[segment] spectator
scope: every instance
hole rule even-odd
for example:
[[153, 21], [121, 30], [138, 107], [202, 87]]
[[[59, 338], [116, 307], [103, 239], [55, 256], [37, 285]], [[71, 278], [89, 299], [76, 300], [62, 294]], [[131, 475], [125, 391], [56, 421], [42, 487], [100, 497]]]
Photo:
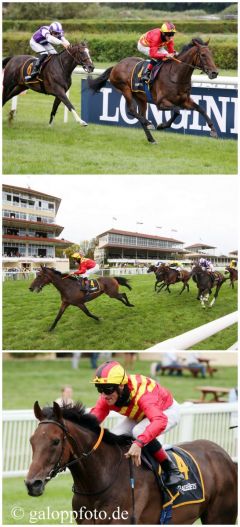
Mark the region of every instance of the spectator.
[[91, 353], [90, 354], [90, 360], [91, 368], [93, 369], [97, 369], [98, 363], [97, 365], [98, 356], [99, 358], [99, 353], [93, 352]]
[[60, 397], [54, 401], [59, 404], [59, 406], [69, 405], [73, 405], [74, 403], [72, 398], [73, 392], [72, 387], [69, 385], [65, 385], [67, 386], [63, 386], [61, 390], [61, 397]]
[[74, 352], [72, 356], [72, 368], [74, 369], [78, 369], [79, 359], [80, 361], [81, 356], [81, 352]]
[[189, 353], [186, 358], [186, 364], [189, 368], [193, 368], [197, 370], [197, 369], [201, 372], [202, 378], [206, 378], [206, 365], [200, 362], [196, 354], [192, 353]]
[[182, 374], [181, 366], [182, 366], [181, 362], [178, 358], [176, 353], [174, 352], [164, 352], [163, 355], [162, 361], [157, 363], [158, 362], [152, 363], [150, 370], [152, 376], [156, 377], [157, 372], [161, 370], [161, 367], [168, 368], [166, 367], [174, 368], [175, 366], [176, 370], [175, 371], [171, 370], [168, 375], [172, 375], [175, 373], [179, 376], [183, 375]]

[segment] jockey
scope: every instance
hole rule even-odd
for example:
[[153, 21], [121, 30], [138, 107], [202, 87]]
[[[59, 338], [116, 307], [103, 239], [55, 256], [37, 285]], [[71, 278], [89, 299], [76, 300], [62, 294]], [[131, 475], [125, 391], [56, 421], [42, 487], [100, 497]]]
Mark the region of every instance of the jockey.
[[207, 271], [208, 272], [214, 272], [214, 267], [211, 261], [205, 258], [200, 258], [199, 263], [199, 264], [202, 268], [202, 269]]
[[236, 271], [237, 267], [237, 261], [236, 260], [232, 260], [229, 265], [229, 266], [231, 269], [235, 269]]
[[32, 80], [38, 73], [41, 65], [48, 55], [49, 54], [58, 54], [52, 44], [61, 45], [65, 48], [69, 48], [70, 44], [64, 36], [64, 32], [62, 26], [60, 22], [52, 22], [50, 26], [41, 26], [33, 35], [30, 40], [30, 45], [33, 50], [40, 55], [37, 60], [34, 64], [31, 74], [25, 77], [26, 81]]
[[113, 361], [108, 361], [98, 367], [93, 381], [100, 395], [96, 405], [91, 409], [91, 413], [95, 415], [100, 423], [104, 420], [111, 410], [118, 412], [126, 417], [112, 431], [117, 435], [126, 434], [130, 435], [134, 438], [131, 447], [125, 455], [127, 458], [132, 457], [134, 464], [138, 467], [141, 463], [141, 449], [147, 445], [154, 458], [159, 462], [164, 472], [165, 478], [165, 485], [169, 486], [179, 484], [184, 479], [174, 462], [172, 462], [163, 448], [158, 439], [159, 435], [169, 430], [177, 424], [179, 420], [179, 405], [173, 398], [172, 394], [166, 389], [161, 386], [154, 380], [139, 374], [132, 375], [128, 375], [119, 362]]
[[176, 31], [174, 24], [169, 22], [165, 22], [160, 29], [158, 28], [149, 31], [140, 37], [139, 41], [137, 46], [139, 51], [148, 56], [152, 60], [147, 65], [143, 72], [142, 79], [147, 82], [150, 78], [150, 74], [154, 66], [158, 60], [173, 58], [176, 53], [174, 49], [174, 42], [173, 38]]
[[79, 266], [77, 270], [73, 273], [71, 274], [76, 275], [81, 275], [84, 280], [84, 284], [82, 288], [82, 290], [87, 291], [85, 292], [89, 293], [90, 286], [88, 278], [89, 275], [95, 273], [99, 270], [99, 266], [94, 260], [87, 258], [85, 258], [81, 252], [75, 252], [72, 256], [72, 257], [75, 261], [75, 263]]

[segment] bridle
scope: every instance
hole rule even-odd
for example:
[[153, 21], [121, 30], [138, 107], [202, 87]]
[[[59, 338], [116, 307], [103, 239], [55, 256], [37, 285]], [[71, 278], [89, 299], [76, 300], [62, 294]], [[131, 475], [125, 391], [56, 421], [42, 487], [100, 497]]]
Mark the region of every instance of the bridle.
[[206, 73], [205, 68], [201, 55], [201, 49], [204, 48], [208, 48], [208, 46], [206, 45], [201, 45], [201, 47], [198, 47], [197, 52], [197, 58], [199, 61], [200, 66], [189, 64], [175, 57], [172, 58], [172, 60], [181, 64], [186, 65], [194, 70], [195, 69], [197, 69], [201, 71]]
[[53, 468], [49, 473], [45, 479], [48, 481], [54, 477], [59, 473], [65, 471], [69, 467], [81, 460], [86, 459], [97, 449], [101, 442], [104, 434], [104, 429], [101, 427], [99, 436], [96, 442], [91, 449], [87, 452], [82, 452], [80, 456], [76, 457], [74, 456], [74, 460], [71, 461], [61, 466], [61, 461], [64, 453], [65, 445], [65, 441], [70, 440], [70, 443], [73, 442], [77, 450], [79, 448], [75, 439], [70, 433], [65, 425], [57, 421], [48, 419], [43, 419], [45, 420], [40, 421], [38, 426], [51, 423], [57, 426], [63, 430], [64, 434], [62, 442], [62, 449], [59, 457]]
[[[66, 50], [67, 52], [76, 63], [78, 66], [79, 64], [79, 60], [76, 59], [69, 49], [70, 48], [65, 48], [65, 52]], [[82, 60], [80, 63], [83, 67], [84, 65], [83, 61]], [[80, 53], [81, 55], [81, 51], [79, 51]], [[83, 47], [84, 49], [84, 46]]]

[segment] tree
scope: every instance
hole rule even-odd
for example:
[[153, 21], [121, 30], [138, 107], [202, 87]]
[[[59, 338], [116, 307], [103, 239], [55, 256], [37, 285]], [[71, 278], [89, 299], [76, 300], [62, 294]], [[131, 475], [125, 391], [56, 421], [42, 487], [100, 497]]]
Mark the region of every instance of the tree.
[[80, 249], [80, 245], [76, 244], [74, 244], [70, 246], [64, 250], [64, 255], [65, 253], [66, 257], [70, 259], [72, 254], [75, 252], [78, 252]]

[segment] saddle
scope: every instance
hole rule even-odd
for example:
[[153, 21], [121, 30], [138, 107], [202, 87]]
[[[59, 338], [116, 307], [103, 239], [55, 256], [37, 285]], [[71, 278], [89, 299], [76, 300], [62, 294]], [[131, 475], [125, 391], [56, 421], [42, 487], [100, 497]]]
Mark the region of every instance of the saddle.
[[154, 104], [151, 94], [150, 88], [152, 88], [153, 83], [164, 62], [165, 61], [158, 62], [153, 68], [150, 75], [150, 79], [149, 84], [147, 84], [141, 80], [143, 72], [145, 68], [149, 64], [150, 60], [140, 60], [134, 67], [131, 73], [131, 88], [132, 92], [140, 92], [145, 93], [147, 97], [147, 101]]
[[81, 279], [78, 279], [80, 283], [80, 290], [85, 292], [86, 293], [91, 293], [96, 292], [100, 290], [100, 286], [98, 281], [95, 279], [88, 279], [88, 289], [86, 289], [86, 283], [84, 278], [79, 278]]
[[[43, 88], [43, 79], [40, 78], [40, 76], [47, 63], [48, 63], [50, 59], [51, 61], [52, 55], [48, 55], [41, 65], [38, 73], [35, 78], [29, 81], [28, 82], [24, 81], [25, 84], [30, 84], [38, 82], [40, 82]], [[22, 72], [23, 80], [24, 80], [26, 76], [31, 75], [34, 63], [35, 63], [37, 59], [35, 58], [30, 58], [23, 64], [22, 68]]]
[[142, 457], [143, 463], [147, 469], [152, 470], [155, 476], [158, 486], [163, 498], [163, 508], [160, 520], [160, 524], [166, 524], [170, 521], [172, 514], [172, 509], [194, 503], [199, 503], [205, 501], [205, 490], [202, 475], [199, 466], [191, 454], [179, 447], [172, 447], [166, 448], [168, 455], [178, 467], [179, 471], [183, 473], [185, 479], [175, 487], [171, 487], [172, 491], [164, 485], [164, 474], [161, 470], [161, 467], [155, 459], [150, 454], [146, 446], [142, 451]]

